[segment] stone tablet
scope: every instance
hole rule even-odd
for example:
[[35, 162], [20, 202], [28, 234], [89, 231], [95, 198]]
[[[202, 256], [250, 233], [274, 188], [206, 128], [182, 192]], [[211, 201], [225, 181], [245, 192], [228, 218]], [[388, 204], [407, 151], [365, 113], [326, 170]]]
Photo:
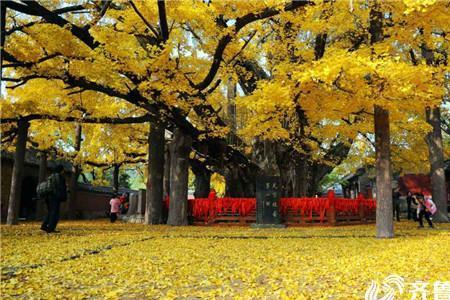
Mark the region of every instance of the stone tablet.
[[279, 211], [280, 189], [280, 176], [258, 176], [256, 183], [256, 191], [257, 213], [257, 224], [280, 224], [281, 221]]

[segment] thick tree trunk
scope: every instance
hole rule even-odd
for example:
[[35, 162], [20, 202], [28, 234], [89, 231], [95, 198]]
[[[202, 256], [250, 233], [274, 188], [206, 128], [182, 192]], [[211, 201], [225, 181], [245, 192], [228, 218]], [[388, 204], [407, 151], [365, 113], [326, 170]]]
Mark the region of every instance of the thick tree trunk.
[[244, 193], [244, 197], [251, 198], [255, 197], [256, 189], [256, 185], [255, 187], [256, 181], [256, 175], [258, 170], [256, 168], [252, 167], [250, 168], [246, 168], [241, 171], [242, 175], [242, 179], [243, 183], [242, 182]]
[[278, 165], [276, 152], [278, 147], [275, 141], [262, 140], [256, 138], [253, 146], [253, 160], [258, 166], [260, 170], [257, 175], [256, 180], [256, 225], [265, 224], [271, 226], [274, 224], [279, 224], [281, 220], [279, 212], [279, 201], [281, 197], [281, 186], [280, 169]]
[[258, 166], [260, 170], [260, 175], [280, 176], [280, 170], [277, 163], [276, 151], [277, 149], [276, 142], [264, 140], [255, 139], [253, 146], [253, 160]]
[[224, 175], [225, 179], [225, 197], [255, 197], [255, 186], [256, 170], [253, 170], [253, 168], [242, 169], [239, 165], [230, 164], [226, 166]]
[[147, 189], [146, 195], [145, 224], [159, 224], [163, 223], [163, 216], [162, 212], [164, 175], [165, 157], [165, 125], [156, 122], [150, 124], [150, 130], [148, 140], [148, 162], [147, 166], [148, 170]]
[[[43, 151], [39, 153], [39, 176], [38, 181], [39, 183], [44, 182], [47, 178], [47, 153]], [[38, 200], [36, 204], [36, 220], [40, 220], [44, 217], [45, 213], [45, 203], [44, 199], [38, 199]]]
[[440, 222], [449, 222], [447, 207], [447, 202], [446, 183], [444, 165], [443, 144], [442, 139], [441, 124], [440, 107], [434, 107], [433, 109], [429, 108], [426, 111], [426, 121], [432, 126], [432, 130], [427, 134], [426, 139], [429, 152], [430, 170], [430, 174], [432, 189], [432, 198], [437, 207], [437, 212], [433, 217], [433, 221]]
[[20, 120], [18, 122], [18, 132], [17, 137], [16, 148], [14, 158], [14, 163], [11, 182], [11, 186], [8, 209], [7, 220], [7, 225], [14, 225], [18, 224], [18, 211], [20, 207], [21, 192], [22, 184], [22, 177], [24, 169], [24, 164], [29, 123], [28, 121]]
[[225, 173], [225, 196], [228, 197], [244, 197], [245, 192], [244, 191], [244, 186], [240, 176], [239, 168], [237, 166], [231, 165], [230, 166], [226, 166]]
[[119, 181], [120, 165], [118, 164], [114, 164], [113, 167], [113, 189], [114, 193], [118, 193], [119, 191]]
[[170, 151], [168, 146], [166, 143], [165, 147], [164, 162], [164, 170], [163, 189], [163, 196], [164, 198], [169, 196], [170, 194], [170, 161], [171, 163], [170, 155]]
[[307, 197], [312, 197], [317, 193], [318, 187], [318, 173], [317, 166], [314, 162], [309, 168], [309, 175], [308, 182]]
[[293, 161], [294, 161], [293, 152], [290, 147], [285, 145], [281, 143], [277, 143], [275, 147], [275, 154], [278, 168], [280, 172], [280, 182], [281, 186], [280, 190], [281, 194], [281, 197], [292, 197], [295, 177], [295, 173]]
[[[72, 172], [69, 183], [69, 187], [70, 195], [69, 193], [68, 214], [68, 219], [76, 219], [76, 210], [77, 202], [76, 204], [77, 194], [77, 186], [78, 178], [81, 172], [80, 166], [75, 162], [73, 162], [72, 167]], [[82, 125], [77, 122], [75, 132], [75, 143], [74, 147], [78, 155], [81, 148], [82, 136]]]
[[197, 198], [207, 198], [209, 194], [210, 190], [210, 182], [212, 173], [201, 162], [195, 160], [191, 160], [191, 169], [195, 176], [195, 188], [194, 197]]
[[304, 159], [300, 159], [295, 165], [294, 183], [293, 190], [293, 196], [296, 197], [305, 197], [307, 196], [308, 186], [308, 162]]
[[81, 169], [79, 165], [73, 165], [72, 168], [72, 172], [69, 183], [69, 191], [70, 191], [68, 207], [68, 219], [72, 219], [72, 220], [76, 218], [76, 213], [77, 201], [76, 203], [77, 198], [77, 194], [78, 178], [81, 172]]
[[42, 151], [39, 155], [39, 177], [38, 179], [39, 183], [43, 182], [46, 180], [47, 176], [47, 155], [46, 153]]
[[235, 145], [237, 141], [236, 140], [236, 131], [237, 127], [236, 112], [236, 106], [235, 102], [236, 94], [236, 82], [231, 78], [229, 78], [227, 84], [227, 121], [229, 128], [230, 126], [229, 142], [231, 145]]
[[281, 187], [281, 197], [293, 197], [293, 193], [294, 181], [295, 172], [293, 166], [291, 165], [282, 164], [282, 165], [279, 164], [280, 171]]
[[391, 238], [394, 236], [393, 225], [393, 215], [392, 192], [391, 182], [392, 180], [390, 153], [390, 134], [389, 111], [379, 106], [375, 105], [374, 110], [375, 135], [376, 151], [376, 199], [377, 203], [376, 216], [376, 234], [377, 238]]
[[[392, 175], [390, 155], [390, 130], [389, 111], [377, 105], [374, 105], [375, 148], [376, 154], [376, 198], [377, 203], [376, 214], [376, 238], [390, 238], [394, 237], [393, 218], [392, 187]], [[380, 10], [378, 3], [374, 1], [370, 10], [369, 19], [370, 44], [373, 45], [382, 41], [384, 37], [383, 30], [383, 14]], [[373, 85], [370, 78], [368, 83]]]
[[184, 135], [178, 128], [174, 130], [173, 140], [170, 145], [171, 159], [171, 172], [170, 176], [171, 180], [170, 187], [170, 197], [169, 214], [167, 224], [177, 226], [188, 225], [188, 215], [187, 217], [188, 210], [187, 203], [188, 185], [189, 163], [189, 156], [192, 144], [192, 140], [190, 136]]
[[[1, 42], [1, 49], [3, 49], [5, 43], [6, 35], [6, 5], [5, 1], [0, 1], [0, 18], [1, 36], [0, 34]], [[0, 60], [0, 74], [3, 74], [3, 55], [1, 55]]]

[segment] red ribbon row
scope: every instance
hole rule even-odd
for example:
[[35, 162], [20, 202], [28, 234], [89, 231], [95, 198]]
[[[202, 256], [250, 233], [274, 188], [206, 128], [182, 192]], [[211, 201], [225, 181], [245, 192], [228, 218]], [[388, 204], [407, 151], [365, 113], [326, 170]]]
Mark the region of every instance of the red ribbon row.
[[283, 216], [287, 215], [290, 212], [301, 213], [302, 217], [308, 215], [310, 220], [312, 220], [313, 214], [318, 214], [320, 218], [320, 221], [323, 221], [325, 215], [327, 210], [330, 206], [330, 202], [328, 198], [281, 198], [280, 201], [280, 214]]
[[[311, 220], [314, 214], [319, 215], [321, 221], [323, 221], [327, 211], [330, 207], [334, 206], [335, 210], [339, 212], [345, 212], [358, 213], [360, 205], [367, 210], [372, 210], [376, 208], [376, 201], [372, 199], [365, 199], [361, 198], [353, 199], [337, 198], [332, 197], [328, 198], [282, 198], [279, 203], [280, 213], [284, 217], [290, 212], [299, 213], [303, 216], [308, 216]], [[247, 216], [251, 213], [256, 210], [256, 198], [232, 198], [228, 197], [220, 198], [211, 197], [207, 198], [188, 199], [189, 214], [196, 219], [201, 220], [208, 221], [215, 218], [219, 214], [224, 214], [229, 213], [241, 216]], [[169, 200], [167, 197], [164, 202], [166, 209], [169, 207]]]

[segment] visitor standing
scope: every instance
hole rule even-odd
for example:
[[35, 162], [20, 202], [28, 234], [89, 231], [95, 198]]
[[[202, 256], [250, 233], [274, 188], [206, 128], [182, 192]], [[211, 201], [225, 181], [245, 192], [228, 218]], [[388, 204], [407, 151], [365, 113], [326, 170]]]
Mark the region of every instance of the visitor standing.
[[67, 200], [67, 188], [64, 175], [64, 167], [61, 165], [57, 165], [53, 174], [50, 175], [46, 182], [40, 183], [47, 187], [48, 191], [46, 191], [44, 199], [46, 203], [48, 212], [41, 226], [41, 230], [45, 231], [48, 233], [53, 233], [57, 232], [56, 227], [59, 220], [60, 207], [60, 203]]
[[398, 187], [394, 190], [393, 195], [393, 213], [396, 218], [397, 221], [400, 221], [400, 199], [401, 193], [400, 195], [400, 190]]
[[433, 201], [429, 197], [425, 198], [422, 194], [418, 194], [415, 198], [417, 200], [418, 204], [417, 211], [417, 215], [419, 223], [419, 228], [423, 228], [423, 216], [426, 219], [430, 228], [434, 228], [433, 224], [431, 220], [431, 216], [436, 213], [437, 209], [436, 210], [436, 206]]
[[124, 215], [125, 214], [127, 213], [128, 207], [128, 197], [127, 193], [123, 193], [119, 198], [120, 202], [120, 213]]
[[113, 196], [111, 200], [110, 201], [111, 210], [110, 211], [110, 217], [111, 223], [113, 223], [117, 220], [118, 214], [120, 211], [120, 204], [121, 204], [120, 200], [117, 195], [118, 194], [113, 194]]
[[411, 206], [413, 202], [414, 201], [412, 192], [410, 191], [408, 191], [406, 199], [407, 201], [407, 219], [410, 220], [414, 214], [412, 210], [412, 206]]

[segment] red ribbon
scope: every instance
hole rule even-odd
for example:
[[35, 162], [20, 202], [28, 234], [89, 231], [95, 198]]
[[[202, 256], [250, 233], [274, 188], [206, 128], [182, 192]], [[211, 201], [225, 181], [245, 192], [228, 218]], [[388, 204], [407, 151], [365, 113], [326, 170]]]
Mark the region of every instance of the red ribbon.
[[[357, 214], [361, 205], [368, 210], [372, 210], [376, 208], [376, 201], [372, 199], [364, 199], [360, 197], [356, 199], [337, 198], [331, 197], [329, 198], [281, 198], [279, 204], [280, 214], [285, 217], [289, 212], [300, 213], [303, 217], [308, 216], [311, 221], [314, 214], [319, 215], [320, 221], [323, 221], [328, 209], [332, 206], [339, 212], [349, 212]], [[198, 220], [202, 220], [206, 223], [214, 218], [219, 214], [230, 213], [244, 217], [256, 210], [256, 198], [234, 198], [228, 197], [220, 198], [216, 198], [215, 195], [211, 195], [207, 198], [199, 198], [188, 200], [189, 214]], [[169, 198], [164, 199], [164, 205], [168, 210], [169, 204]]]
[[285, 217], [288, 213], [290, 211], [297, 213], [301, 213], [302, 216], [308, 215], [310, 220], [312, 220], [313, 214], [318, 214], [321, 222], [323, 221], [327, 210], [330, 206], [329, 198], [282, 198], [280, 201], [280, 214]]
[[336, 198], [335, 201], [335, 210], [338, 212], [349, 212], [357, 214], [359, 210], [359, 200], [354, 199]]

